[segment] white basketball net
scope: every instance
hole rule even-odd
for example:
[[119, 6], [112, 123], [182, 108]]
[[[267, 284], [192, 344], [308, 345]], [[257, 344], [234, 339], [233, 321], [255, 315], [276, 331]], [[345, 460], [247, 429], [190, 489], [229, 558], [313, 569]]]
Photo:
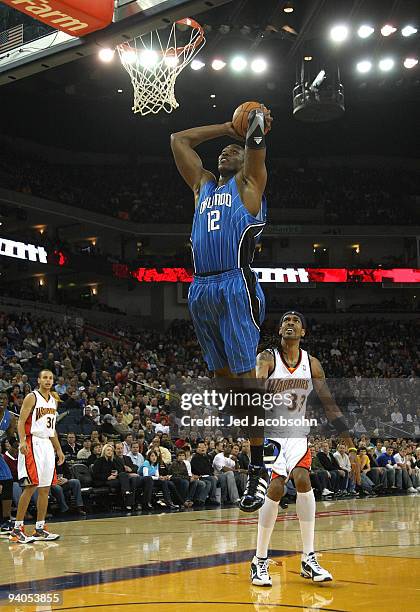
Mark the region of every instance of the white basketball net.
[[[162, 41], [164, 34], [156, 30], [144, 35], [137, 37], [132, 41], [117, 46], [119, 56], [124, 67], [130, 76], [134, 91], [133, 112], [145, 115], [163, 110], [169, 113], [179, 106], [174, 93], [176, 79], [180, 73], [193, 59], [205, 43], [204, 33], [200, 25], [192, 19], [187, 18], [177, 21], [172, 25], [166, 44]], [[189, 37], [189, 42], [183, 46], [177, 46], [177, 35], [179, 40], [181, 32], [185, 43], [185, 36]], [[184, 31], [177, 33], [177, 27]]]

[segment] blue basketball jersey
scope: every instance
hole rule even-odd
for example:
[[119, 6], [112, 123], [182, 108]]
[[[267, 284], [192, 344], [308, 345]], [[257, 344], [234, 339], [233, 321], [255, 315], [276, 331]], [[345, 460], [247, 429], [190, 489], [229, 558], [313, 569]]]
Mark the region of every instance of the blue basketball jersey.
[[242, 268], [250, 265], [253, 260], [256, 242], [263, 230], [266, 222], [266, 200], [263, 196], [259, 213], [255, 218], [247, 209], [242, 202], [234, 176], [226, 184], [219, 187], [215, 181], [210, 180], [202, 187], [194, 214], [191, 237], [194, 271], [196, 273], [214, 272]]

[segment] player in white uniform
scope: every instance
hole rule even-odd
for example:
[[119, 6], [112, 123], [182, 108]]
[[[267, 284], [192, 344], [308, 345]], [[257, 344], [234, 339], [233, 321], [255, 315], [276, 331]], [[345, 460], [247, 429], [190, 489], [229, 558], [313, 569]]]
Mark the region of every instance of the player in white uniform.
[[[38, 540], [53, 540], [58, 539], [59, 535], [48, 532], [45, 528], [45, 518], [47, 510], [50, 486], [56, 482], [55, 461], [55, 452], [57, 453], [59, 466], [63, 463], [65, 458], [60, 445], [55, 429], [57, 410], [57, 398], [52, 394], [53, 374], [50, 370], [41, 370], [38, 379], [39, 389], [28, 394], [23, 402], [18, 422], [19, 445], [18, 466], [18, 474], [19, 482], [24, 489], [19, 501], [14, 529], [9, 536], [9, 541], [21, 543], [28, 543]], [[37, 513], [37, 522], [32, 536], [26, 536], [24, 529], [24, 518], [31, 498], [36, 488], [38, 488]]]
[[[290, 428], [282, 433], [289, 437], [277, 437], [283, 431], [277, 429], [273, 436], [266, 430], [266, 437], [275, 441], [281, 448], [273, 467], [272, 479], [268, 489], [264, 504], [259, 511], [257, 549], [251, 564], [251, 583], [258, 586], [271, 586], [272, 582], [268, 570], [268, 546], [277, 517], [279, 503], [283, 495], [286, 480], [292, 477], [297, 491], [296, 510], [299, 521], [303, 547], [301, 562], [301, 576], [317, 582], [332, 581], [332, 575], [318, 564], [314, 551], [315, 501], [309, 475], [311, 459], [307, 438], [308, 430], [304, 428], [295, 431], [297, 437], [290, 437], [291, 432]], [[307, 398], [314, 387], [324, 405], [327, 417], [340, 433], [346, 432], [347, 428], [326, 384], [323, 370], [319, 361], [300, 348], [300, 340], [304, 337], [306, 324], [303, 315], [294, 311], [284, 313], [280, 323], [279, 333], [281, 340], [279, 347], [263, 351], [257, 358], [257, 377], [268, 380], [267, 387], [270, 392], [290, 393], [293, 401], [286, 410], [292, 418], [305, 416]]]

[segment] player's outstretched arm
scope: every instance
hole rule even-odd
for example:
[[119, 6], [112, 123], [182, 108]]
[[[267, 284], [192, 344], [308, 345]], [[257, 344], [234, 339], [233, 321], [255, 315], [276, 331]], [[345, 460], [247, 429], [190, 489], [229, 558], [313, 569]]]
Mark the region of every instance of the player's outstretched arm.
[[310, 356], [310, 361], [314, 388], [324, 407], [327, 418], [331, 425], [333, 425], [347, 446], [353, 446], [353, 441], [348, 432], [348, 428], [343, 415], [340, 409], [337, 405], [328, 387], [326, 380], [324, 371], [318, 359], [314, 357]]
[[248, 126], [245, 143], [245, 152], [244, 165], [241, 178], [243, 182], [243, 187], [241, 190], [244, 203], [251, 214], [257, 215], [261, 205], [261, 200], [266, 186], [267, 178], [267, 172], [265, 164], [266, 150], [265, 136], [264, 132], [267, 126], [271, 130], [272, 117], [271, 112], [262, 104], [261, 108], [255, 109], [249, 113]]
[[202, 161], [194, 149], [203, 142], [224, 136], [232, 136], [232, 131], [231, 122], [219, 124], [197, 127], [171, 134], [171, 147], [177, 168], [183, 178], [197, 196], [203, 184], [209, 180], [216, 180], [213, 174], [203, 168]]
[[257, 355], [256, 368], [256, 378], [260, 378], [266, 380], [272, 372], [274, 368], [274, 358], [272, 352], [265, 350]]

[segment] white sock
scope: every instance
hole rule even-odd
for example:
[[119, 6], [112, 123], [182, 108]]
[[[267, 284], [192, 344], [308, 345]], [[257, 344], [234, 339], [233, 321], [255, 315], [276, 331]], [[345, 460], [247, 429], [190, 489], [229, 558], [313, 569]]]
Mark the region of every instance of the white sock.
[[315, 509], [316, 507], [314, 494], [312, 490], [304, 493], [297, 492], [296, 505], [296, 511], [299, 521], [304, 554], [308, 554], [314, 551], [314, 541], [315, 519]]
[[260, 558], [267, 558], [268, 554], [268, 548], [272, 532], [277, 518], [278, 512], [279, 502], [271, 500], [270, 498], [266, 496], [264, 503], [259, 512], [256, 556]]
[[41, 520], [43, 521], [37, 521], [36, 523], [36, 527], [34, 527], [38, 530], [39, 528], [39, 530], [44, 529], [45, 521], [46, 520]]

